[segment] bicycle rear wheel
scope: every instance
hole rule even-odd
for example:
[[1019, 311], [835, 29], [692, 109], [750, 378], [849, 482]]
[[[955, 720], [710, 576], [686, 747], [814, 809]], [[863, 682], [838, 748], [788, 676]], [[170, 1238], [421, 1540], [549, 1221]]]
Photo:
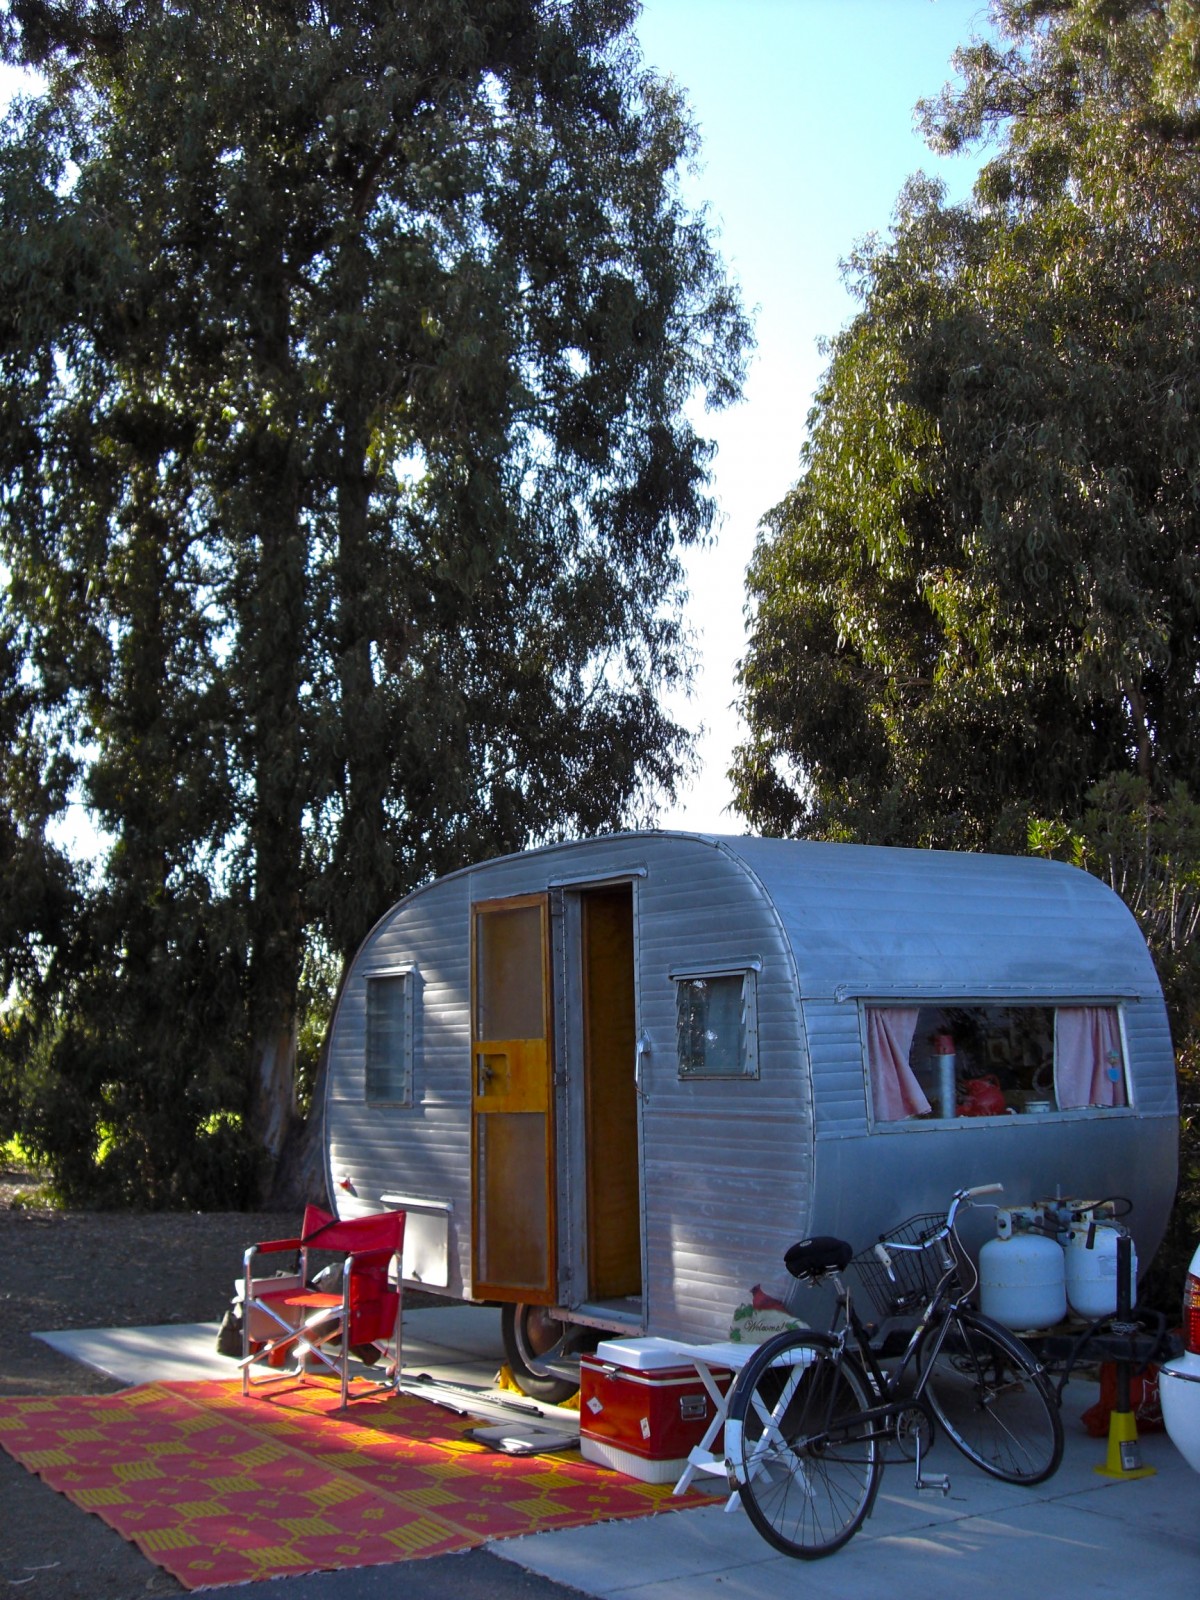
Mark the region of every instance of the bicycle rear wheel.
[[1057, 1470], [1063, 1455], [1063, 1428], [1055, 1396], [1031, 1352], [1005, 1328], [976, 1313], [951, 1311], [943, 1321], [930, 1327], [917, 1351], [919, 1385], [936, 1418], [959, 1451], [990, 1475], [1008, 1482], [1031, 1485], [1045, 1481]]
[[790, 1331], [764, 1344], [738, 1376], [725, 1429], [725, 1450], [743, 1504], [754, 1526], [771, 1545], [790, 1556], [811, 1560], [835, 1552], [855, 1534], [873, 1506], [882, 1467], [880, 1448], [871, 1425], [860, 1416], [872, 1403], [867, 1385], [855, 1361], [812, 1334]]

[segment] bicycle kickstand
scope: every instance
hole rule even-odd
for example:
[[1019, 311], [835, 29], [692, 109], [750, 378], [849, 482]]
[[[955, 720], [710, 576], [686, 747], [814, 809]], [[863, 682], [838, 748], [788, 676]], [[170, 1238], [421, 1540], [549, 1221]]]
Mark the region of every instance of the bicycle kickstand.
[[920, 1493], [939, 1493], [944, 1497], [948, 1496], [951, 1486], [948, 1474], [932, 1474], [926, 1477], [922, 1473], [922, 1454], [920, 1433], [915, 1436], [915, 1490]]

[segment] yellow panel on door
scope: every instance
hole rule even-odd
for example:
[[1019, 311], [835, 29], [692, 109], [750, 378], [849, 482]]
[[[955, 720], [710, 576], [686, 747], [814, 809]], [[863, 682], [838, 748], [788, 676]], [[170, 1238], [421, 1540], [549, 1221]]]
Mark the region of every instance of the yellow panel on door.
[[546, 1112], [549, 1107], [549, 1095], [547, 1045], [544, 1039], [482, 1042], [475, 1045], [475, 1078], [473, 1108], [479, 1115], [499, 1112]]

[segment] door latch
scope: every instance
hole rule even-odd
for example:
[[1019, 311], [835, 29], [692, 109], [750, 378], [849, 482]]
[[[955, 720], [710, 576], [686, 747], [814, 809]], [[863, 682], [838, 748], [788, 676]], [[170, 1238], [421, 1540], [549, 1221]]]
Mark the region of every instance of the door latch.
[[643, 1100], [648, 1098], [643, 1086], [643, 1066], [650, 1054], [650, 1043], [648, 1035], [644, 1032], [638, 1037], [635, 1048], [634, 1079], [635, 1093]]

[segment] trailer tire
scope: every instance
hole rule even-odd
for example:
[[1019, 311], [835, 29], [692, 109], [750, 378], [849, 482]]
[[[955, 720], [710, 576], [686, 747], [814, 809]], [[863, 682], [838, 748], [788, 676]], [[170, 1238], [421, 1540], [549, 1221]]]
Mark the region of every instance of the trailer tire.
[[543, 1362], [575, 1358], [584, 1349], [594, 1346], [597, 1336], [593, 1331], [550, 1317], [542, 1307], [520, 1303], [501, 1305], [501, 1333], [507, 1364], [519, 1389], [531, 1398], [550, 1404], [560, 1404], [573, 1396], [578, 1388], [578, 1380], [539, 1370]]

